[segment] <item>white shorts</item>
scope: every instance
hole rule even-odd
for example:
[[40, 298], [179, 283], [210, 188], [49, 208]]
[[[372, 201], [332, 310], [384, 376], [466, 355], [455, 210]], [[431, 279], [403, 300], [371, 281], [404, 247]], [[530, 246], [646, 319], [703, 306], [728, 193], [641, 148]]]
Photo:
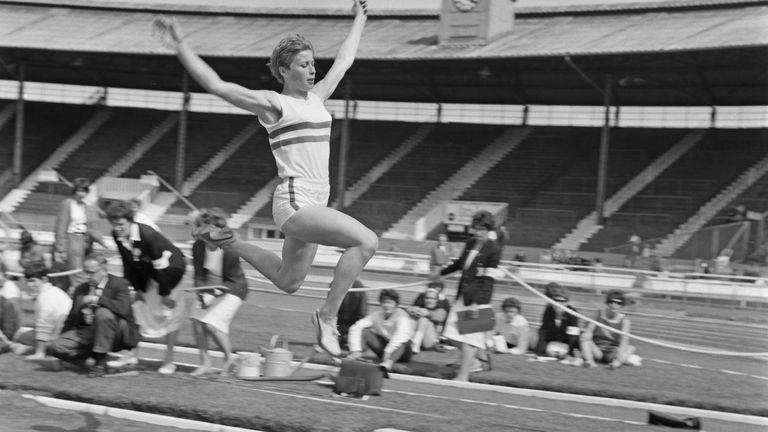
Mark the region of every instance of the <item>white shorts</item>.
[[218, 330], [225, 334], [229, 334], [229, 326], [242, 303], [242, 299], [234, 295], [228, 293], [216, 298], [206, 309], [196, 308], [192, 313], [190, 318], [212, 326]]
[[287, 177], [279, 184], [275, 190], [273, 200], [273, 216], [276, 226], [281, 230], [286, 221], [302, 208], [309, 206], [327, 206], [330, 193], [330, 185], [328, 179], [320, 180], [301, 178]]

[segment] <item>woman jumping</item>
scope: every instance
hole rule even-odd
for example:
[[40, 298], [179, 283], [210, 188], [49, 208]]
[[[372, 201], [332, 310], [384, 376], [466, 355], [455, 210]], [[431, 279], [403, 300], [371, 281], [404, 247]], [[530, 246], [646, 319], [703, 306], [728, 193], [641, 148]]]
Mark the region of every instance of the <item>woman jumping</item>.
[[295, 293], [304, 281], [314, 259], [318, 244], [345, 249], [336, 267], [328, 296], [313, 318], [319, 345], [331, 355], [341, 355], [336, 328], [336, 316], [345, 294], [378, 248], [377, 235], [354, 218], [327, 206], [330, 191], [329, 165], [331, 117], [324, 105], [353, 63], [367, 18], [365, 0], [354, 0], [353, 10], [354, 18], [350, 32], [341, 45], [332, 66], [324, 78], [317, 82], [313, 45], [301, 35], [291, 35], [280, 41], [273, 51], [269, 65], [271, 73], [283, 86], [281, 93], [267, 90], [252, 90], [224, 80], [190, 48], [176, 19], [165, 17], [157, 18], [154, 23], [160, 34], [161, 41], [173, 49], [186, 70], [208, 92], [256, 115], [269, 134], [269, 140], [282, 182], [275, 190], [273, 202], [273, 216], [277, 226], [285, 236], [281, 257], [256, 246], [237, 240], [230, 229], [204, 224], [192, 232], [193, 236], [213, 245], [236, 253], [286, 293]]

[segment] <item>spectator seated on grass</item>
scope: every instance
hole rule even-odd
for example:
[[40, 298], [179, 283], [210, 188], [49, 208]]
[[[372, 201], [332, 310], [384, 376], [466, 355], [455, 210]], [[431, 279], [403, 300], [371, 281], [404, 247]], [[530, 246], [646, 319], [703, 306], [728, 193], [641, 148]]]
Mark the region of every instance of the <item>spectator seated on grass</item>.
[[49, 353], [53, 356], [85, 368], [87, 358], [93, 358], [95, 363], [90, 370], [90, 376], [99, 377], [107, 374], [107, 356], [109, 352], [136, 348], [138, 340], [138, 335], [132, 314], [130, 284], [126, 279], [107, 273], [107, 259], [99, 254], [90, 254], [83, 259], [83, 271], [85, 282], [77, 286], [74, 291], [73, 305], [66, 319], [61, 335], [50, 344]]
[[595, 321], [614, 330], [607, 330], [590, 322], [587, 326], [581, 338], [581, 350], [583, 354], [585, 367], [596, 367], [596, 362], [606, 363], [608, 368], [614, 369], [626, 365], [639, 365], [639, 357], [634, 355], [635, 347], [629, 344], [629, 337], [616, 331], [630, 333], [630, 319], [622, 312], [626, 301], [623, 291], [615, 289], [609, 291], [606, 295], [606, 306], [598, 311]]
[[[366, 291], [348, 291], [345, 295], [343, 299], [337, 315], [337, 323], [339, 334], [339, 342], [341, 347], [348, 348], [348, 335], [350, 327], [368, 314], [368, 303]], [[352, 289], [359, 288], [364, 288], [364, 284], [358, 278], [353, 282]]]
[[398, 307], [399, 303], [399, 294], [393, 289], [383, 289], [379, 295], [379, 302], [382, 309], [371, 313], [350, 327], [348, 337], [350, 352], [348, 359], [359, 359], [363, 357], [363, 350], [368, 349], [374, 353], [384, 368], [391, 370], [395, 362], [407, 362], [412, 357], [412, 351], [410, 341], [413, 335], [413, 327], [411, 318], [406, 311]]
[[55, 340], [59, 335], [72, 306], [72, 300], [65, 291], [50, 283], [47, 276], [48, 270], [44, 263], [35, 262], [25, 269], [25, 277], [30, 296], [35, 299], [34, 308], [34, 329], [22, 333], [16, 337], [16, 342], [34, 347], [34, 353], [26, 358], [29, 360], [41, 360], [46, 358], [46, 351], [51, 341]]
[[[538, 339], [535, 350], [535, 354], [540, 357], [556, 357], [562, 360], [569, 360], [565, 357], [578, 358], [574, 350], [578, 349], [580, 329], [578, 319], [575, 315], [568, 313], [564, 309], [547, 304], [543, 313], [541, 325], [538, 332]], [[552, 282], [547, 285], [545, 289], [546, 296], [564, 306], [568, 309], [576, 312], [575, 308], [568, 304], [569, 294], [566, 288]]]
[[[39, 245], [30, 232], [24, 229], [20, 235], [20, 254], [19, 265], [24, 272], [32, 263], [39, 263], [44, 266], [48, 265], [45, 256], [45, 251], [43, 247]], [[48, 282], [60, 288], [66, 292], [69, 292], [70, 285], [70, 278], [66, 275], [61, 276], [49, 276]], [[50, 268], [50, 273], [54, 273], [65, 272], [67, 269], [67, 265], [60, 261], [53, 259]]]
[[414, 325], [415, 331], [411, 341], [412, 349], [414, 353], [418, 353], [422, 349], [435, 349], [439, 351], [444, 350], [440, 344], [440, 336], [442, 332], [445, 321], [450, 310], [450, 303], [446, 298], [440, 299], [439, 296], [440, 290], [434, 286], [438, 283], [433, 282], [425, 291], [419, 294], [412, 305], [406, 309], [408, 313], [414, 320]]
[[7, 268], [4, 262], [0, 258], [0, 354], [10, 351], [12, 346], [12, 340], [20, 325], [23, 314], [21, 306], [21, 295], [20, 290], [17, 284], [6, 277]]
[[487, 344], [494, 347], [496, 352], [501, 353], [508, 353], [518, 355], [524, 354], [528, 351], [531, 339], [530, 334], [529, 324], [526, 318], [520, 314], [521, 310], [521, 304], [516, 298], [510, 297], [502, 301], [501, 312], [496, 314], [495, 327], [492, 333], [494, 339], [492, 344]]

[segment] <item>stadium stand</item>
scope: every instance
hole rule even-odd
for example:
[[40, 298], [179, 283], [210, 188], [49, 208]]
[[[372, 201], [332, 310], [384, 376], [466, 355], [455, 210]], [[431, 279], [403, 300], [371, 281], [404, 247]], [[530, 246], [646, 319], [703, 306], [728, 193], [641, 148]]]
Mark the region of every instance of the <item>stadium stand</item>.
[[343, 211], [359, 219], [367, 221], [369, 227], [379, 234], [387, 229], [430, 191], [439, 185], [476, 153], [487, 145], [505, 129], [500, 126], [461, 124], [440, 124], [404, 158], [377, 181], [355, 202]]
[[[203, 113], [188, 113], [188, 126], [183, 178], [189, 175], [209, 158], [233, 136], [243, 128], [250, 118], [245, 116]], [[155, 172], [169, 182], [173, 184], [176, 174], [175, 169], [178, 134], [175, 132], [167, 134], [123, 175], [127, 177], [137, 177], [151, 170]]]
[[753, 130], [712, 130], [705, 137], [703, 141], [693, 148], [623, 206], [610, 220], [605, 228], [596, 235], [584, 246], [584, 250], [594, 250], [601, 251], [605, 248], [625, 243], [630, 233], [635, 232], [648, 242], [670, 233], [690, 216], [711, 197], [718, 192], [752, 163], [765, 155], [768, 151], [765, 146], [764, 132]]
[[[512, 218], [508, 224], [511, 244], [549, 248], [581, 219], [594, 208], [597, 164], [599, 156], [597, 149], [600, 131], [596, 128], [546, 128], [550, 140], [555, 139], [566, 145], [560, 161], [565, 164], [540, 183], [528, 194], [528, 198], [510, 206]], [[613, 193], [682, 136], [682, 131], [672, 130], [621, 128], [612, 131], [612, 143], [609, 156], [607, 195]], [[542, 153], [548, 151], [535, 147]], [[510, 157], [516, 157], [514, 152]]]
[[122, 155], [121, 151], [128, 149], [155, 125], [163, 120], [166, 114], [160, 111], [145, 109], [118, 108], [113, 110], [112, 117], [87, 140], [79, 149], [74, 152], [58, 167], [57, 171], [64, 177], [68, 179], [79, 177], [84, 177], [95, 181], [104, 174], [106, 170], [116, 162]]
[[[260, 188], [274, 177], [277, 173], [276, 168], [265, 133], [261, 128], [258, 133], [244, 144], [233, 154], [228, 158], [226, 162], [210, 175], [188, 198], [196, 205], [202, 207], [218, 206], [229, 212], [234, 212]], [[188, 208], [177, 202], [170, 212], [179, 214], [189, 212]], [[240, 115], [243, 128], [252, 118]], [[240, 130], [232, 130], [233, 135]]]
[[[23, 178], [38, 167], [40, 163], [80, 127], [93, 113], [96, 108], [92, 106], [37, 102], [26, 102], [25, 123], [36, 125], [45, 125], [45, 127], [26, 128], [24, 140], [25, 149], [23, 156], [21, 174]], [[0, 147], [13, 149], [14, 141], [14, 124], [12, 120], [3, 127], [0, 136]]]
[[[421, 126], [417, 123], [401, 122], [358, 120], [350, 122], [350, 135], [351, 139], [347, 161], [347, 184], [352, 185], [364, 175], [379, 161], [385, 157]], [[330, 161], [331, 195], [329, 202], [333, 202], [338, 196], [338, 185], [333, 181], [338, 177], [339, 165], [340, 139], [332, 143]], [[334, 126], [340, 127], [341, 123]]]

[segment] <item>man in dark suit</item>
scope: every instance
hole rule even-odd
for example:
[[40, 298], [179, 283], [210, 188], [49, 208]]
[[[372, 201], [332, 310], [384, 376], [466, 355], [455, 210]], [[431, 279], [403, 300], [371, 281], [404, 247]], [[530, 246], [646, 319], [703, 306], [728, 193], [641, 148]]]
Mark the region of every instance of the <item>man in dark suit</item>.
[[85, 367], [85, 358], [91, 357], [96, 361], [90, 372], [90, 376], [103, 376], [106, 372], [107, 353], [124, 349], [133, 349], [137, 344], [138, 340], [131, 309], [130, 283], [125, 279], [109, 274], [105, 257], [99, 254], [90, 254], [83, 260], [83, 272], [87, 281], [75, 288], [72, 308], [65, 322], [62, 333], [51, 345], [49, 349], [50, 355]]

